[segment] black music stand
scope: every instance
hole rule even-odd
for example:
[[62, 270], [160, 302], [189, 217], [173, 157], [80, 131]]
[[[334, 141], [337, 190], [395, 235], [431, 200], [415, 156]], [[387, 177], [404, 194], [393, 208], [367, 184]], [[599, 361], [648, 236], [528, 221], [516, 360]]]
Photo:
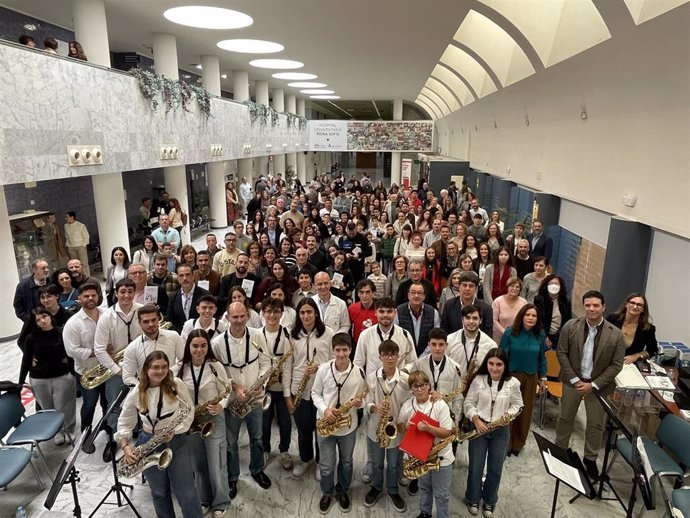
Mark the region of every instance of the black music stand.
[[643, 442], [640, 437], [635, 437], [631, 444], [632, 450], [632, 461], [631, 466], [633, 470], [633, 480], [631, 492], [628, 503], [626, 518], [631, 518], [633, 515], [633, 510], [636, 499], [636, 492], [639, 487], [643, 500], [643, 504], [647, 510], [652, 510], [655, 508], [653, 498], [653, 489], [651, 485], [651, 479], [654, 473], [649, 462]]
[[[113, 474], [114, 482], [112, 486], [89, 516], [88, 518], [92, 518], [104, 504], [118, 505], [117, 507], [129, 506], [138, 518], [142, 518], [132, 502], [125, 492], [123, 488], [133, 489], [132, 485], [121, 483], [117, 474], [117, 461], [115, 457], [115, 450], [111, 455], [111, 466]], [[102, 429], [108, 434], [108, 441], [105, 447], [108, 448], [115, 444], [112, 427], [107, 426], [107, 419], [114, 411], [118, 410], [130, 390], [130, 386], [123, 386], [120, 392], [108, 409], [84, 444], [83, 451], [90, 454], [95, 451], [94, 440]], [[105, 502], [113, 492], [116, 496], [116, 502]]]
[[[556, 479], [551, 512], [551, 518], [555, 517], [557, 500], [560, 484], [563, 483], [579, 493], [576, 496], [584, 495], [591, 500], [596, 496], [596, 491], [591, 481], [588, 476], [585, 468], [577, 453], [570, 449], [563, 449], [542, 436], [533, 431], [533, 435], [537, 443], [547, 473]], [[571, 503], [576, 499], [574, 498], [569, 501]]]
[[75, 466], [79, 453], [86, 438], [91, 430], [90, 426], [84, 430], [74, 445], [72, 450], [68, 457], [63, 461], [54, 480], [44, 504], [45, 509], [51, 510], [59, 493], [64, 485], [68, 482], [71, 486], [74, 503], [73, 515], [77, 518], [81, 518], [81, 507], [80, 507], [76, 483], [80, 481], [79, 474]]

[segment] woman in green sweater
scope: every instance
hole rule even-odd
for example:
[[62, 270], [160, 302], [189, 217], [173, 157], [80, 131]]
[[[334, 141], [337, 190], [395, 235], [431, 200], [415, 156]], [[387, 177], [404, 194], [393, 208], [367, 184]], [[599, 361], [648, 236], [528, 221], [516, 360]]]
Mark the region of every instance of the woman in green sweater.
[[523, 411], [511, 424], [511, 429], [508, 455], [513, 455], [517, 456], [524, 446], [528, 436], [533, 408], [537, 392], [545, 389], [546, 374], [545, 337], [536, 307], [532, 304], [527, 304], [518, 311], [512, 326], [506, 328], [500, 343], [500, 348], [505, 351], [509, 361], [509, 369], [512, 375], [520, 381], [520, 388], [524, 405]]

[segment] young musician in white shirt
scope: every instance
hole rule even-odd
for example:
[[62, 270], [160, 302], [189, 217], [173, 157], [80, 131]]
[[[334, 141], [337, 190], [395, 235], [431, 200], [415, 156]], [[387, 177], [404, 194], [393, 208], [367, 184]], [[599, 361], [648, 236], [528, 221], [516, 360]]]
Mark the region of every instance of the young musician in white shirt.
[[210, 437], [202, 438], [200, 433], [194, 433], [190, 438], [194, 476], [203, 511], [213, 510], [214, 518], [223, 517], [230, 504], [227, 465], [227, 451], [225, 418], [223, 410], [227, 403], [229, 394], [226, 389], [231, 383], [222, 364], [217, 361], [210, 345], [210, 338], [207, 332], [201, 329], [193, 329], [187, 338], [182, 359], [174, 368], [177, 377], [185, 383], [194, 403], [195, 409], [206, 409], [197, 424], [214, 427]]
[[[319, 512], [325, 514], [329, 511], [333, 497], [337, 500], [342, 512], [347, 512], [352, 508], [348, 493], [352, 479], [353, 465], [353, 451], [356, 443], [357, 409], [362, 407], [364, 400], [363, 393], [367, 387], [364, 372], [350, 362], [351, 338], [347, 333], [338, 333], [333, 336], [332, 344], [334, 359], [321, 365], [317, 371], [312, 389], [312, 398], [317, 410], [317, 420], [322, 418], [329, 424], [336, 422], [341, 406], [350, 403], [349, 415], [351, 422], [350, 426], [343, 426], [327, 437], [317, 432], [317, 438], [319, 446], [322, 497], [319, 503]], [[338, 480], [335, 484], [336, 460], [336, 446], [339, 458], [337, 464]]]
[[[400, 412], [400, 420], [405, 430], [414, 424], [410, 421], [418, 411], [439, 423], [436, 427], [422, 420], [415, 425], [418, 431], [431, 433], [434, 437], [434, 445], [453, 434], [454, 425], [448, 405], [441, 399], [433, 401], [430, 396], [431, 390], [430, 380], [425, 372], [418, 370], [410, 373], [408, 380], [413, 396], [404, 403]], [[439, 452], [440, 469], [430, 471], [419, 479], [419, 501], [420, 513], [417, 518], [431, 518], [432, 508], [435, 502], [437, 518], [449, 518], [449, 505], [450, 487], [452, 480], [452, 465], [455, 458], [450, 444]]]
[[472, 366], [475, 371], [482, 363], [488, 351], [498, 346], [494, 340], [488, 335], [481, 331], [482, 319], [480, 308], [471, 304], [462, 307], [461, 311], [462, 325], [461, 329], [448, 335], [447, 340], [448, 344], [447, 355], [459, 364], [463, 378], [467, 377], [468, 369]]
[[379, 356], [383, 366], [367, 375], [368, 392], [365, 407], [369, 416], [366, 428], [368, 459], [372, 466], [371, 473], [372, 479], [370, 489], [364, 499], [364, 506], [369, 507], [374, 505], [383, 489], [384, 475], [384, 460], [386, 465], [385, 473], [387, 494], [398, 512], [406, 512], [407, 506], [399, 494], [398, 482], [401, 472], [401, 457], [399, 448], [401, 437], [399, 433], [392, 439], [389, 434], [384, 434], [386, 443], [380, 444], [378, 434], [381, 419], [386, 419], [392, 430], [398, 430], [398, 416], [401, 406], [410, 397], [406, 373], [399, 370], [396, 365], [399, 357], [399, 346], [391, 340], [385, 340], [379, 346]]
[[147, 469], [143, 472], [150, 489], [157, 517], [175, 517], [172, 494], [176, 496], [184, 518], [202, 518], [200, 500], [195, 486], [193, 472], [189, 468], [192, 462], [191, 454], [186, 433], [194, 419], [193, 402], [184, 382], [174, 378], [169, 368], [168, 356], [162, 351], [154, 351], [147, 356], [144, 362], [142, 371], [138, 375], [140, 381], [136, 388], [132, 389], [124, 400], [117, 426], [117, 439], [124, 454], [125, 463], [132, 465], [139, 461], [133, 446], [129, 442], [139, 419], [143, 425], [137, 440], [137, 445], [144, 444], [176, 422], [182, 409], [186, 404], [188, 413], [164, 438], [166, 447], [171, 449], [173, 453], [171, 464], [165, 469], [160, 471], [156, 466]]
[[[483, 517], [489, 518], [493, 516], [497, 500], [503, 465], [506, 456], [510, 434], [509, 422], [489, 432], [487, 425], [507, 414], [515, 417], [523, 407], [519, 380], [510, 375], [506, 353], [497, 347], [488, 352], [470, 385], [464, 404], [464, 413], [481, 435], [469, 443], [469, 467], [465, 498], [470, 514], [475, 515], [479, 513], [480, 501], [483, 501]], [[486, 465], [486, 479], [482, 483], [482, 477]]]
[[228, 324], [226, 320], [222, 318], [215, 317], [217, 310], [217, 298], [212, 295], [204, 295], [199, 298], [196, 309], [199, 315], [197, 319], [190, 319], [185, 322], [180, 333], [183, 343], [186, 343], [188, 337], [192, 330], [202, 330], [206, 331], [211, 341], [217, 335], [224, 333], [227, 328]]

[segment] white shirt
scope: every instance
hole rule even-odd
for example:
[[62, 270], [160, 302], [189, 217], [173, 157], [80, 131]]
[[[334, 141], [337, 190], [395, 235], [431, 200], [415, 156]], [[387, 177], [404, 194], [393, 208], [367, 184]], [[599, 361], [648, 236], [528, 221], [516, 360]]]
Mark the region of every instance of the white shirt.
[[[283, 327], [290, 331], [291, 331], [294, 326], [296, 319], [296, 312], [293, 308], [288, 306], [284, 306], [283, 313], [279, 324]], [[263, 313], [260, 313], [261, 322], [264, 327], [266, 323]]]
[[[92, 368], [98, 365], [99, 361], [94, 355], [94, 340], [97, 326], [97, 322], [90, 317], [82, 309], [67, 321], [63, 329], [63, 341], [67, 355], [75, 360], [75, 371], [81, 375], [84, 371]], [[106, 309], [98, 307], [97, 310], [100, 317]]]
[[207, 327], [202, 326], [199, 318], [187, 320], [184, 324], [181, 333], [181, 337], [184, 344], [185, 344], [189, 335], [193, 330], [202, 329], [208, 333], [211, 340], [212, 338], [218, 334], [222, 334], [227, 329], [229, 324], [225, 319], [219, 318], [212, 318], [210, 325]]
[[[293, 342], [294, 347], [292, 356], [286, 361], [283, 367], [283, 394], [286, 398], [295, 394], [303, 377], [307, 362], [311, 361], [318, 365], [325, 363], [333, 358], [332, 347], [332, 338], [334, 334], [330, 329], [326, 327], [324, 333], [320, 337], [316, 336], [316, 331], [308, 334], [303, 331], [300, 334], [298, 339]], [[314, 374], [308, 382], [302, 394], [302, 399], [311, 400], [311, 391], [314, 381]]]
[[[257, 343], [261, 348], [263, 352], [271, 357], [272, 364], [274, 367], [283, 355], [290, 351], [291, 347], [291, 342], [287, 328], [280, 326], [277, 331], [269, 332], [264, 325], [259, 331]], [[278, 391], [283, 392], [283, 386], [279, 377], [279, 381], [266, 388], [271, 391]]]
[[[336, 407], [339, 400], [341, 405], [346, 403], [357, 395], [365, 390], [366, 384], [364, 373], [361, 369], [350, 362], [347, 368], [343, 371], [338, 371], [335, 366], [335, 360], [330, 360], [320, 366], [315, 376], [312, 392], [312, 399], [317, 409], [317, 419], [322, 418], [327, 408]], [[350, 427], [343, 427], [332, 435], [336, 436], [344, 436], [357, 429], [357, 408], [353, 407], [349, 411], [352, 421]], [[339, 391], [336, 383], [342, 385]]]
[[[366, 379], [369, 390], [365, 403], [366, 412], [369, 417], [367, 421], [366, 430], [367, 435], [372, 441], [378, 441], [377, 432], [380, 416], [376, 413], [371, 413], [371, 408], [375, 405], [380, 405], [384, 402], [385, 394], [390, 394], [390, 414], [393, 418], [393, 424], [399, 423], [399, 413], [402, 405], [410, 396], [407, 373], [399, 371], [397, 367], [394, 374], [389, 380], [383, 376], [383, 369], [381, 368], [367, 375]], [[387, 449], [398, 447], [402, 438], [402, 434], [398, 434], [394, 440], [391, 440]]]
[[169, 330], [159, 329], [157, 338], [153, 341], [143, 333], [129, 344], [126, 350], [122, 367], [122, 378], [125, 385], [134, 385], [137, 383], [146, 358], [149, 354], [155, 351], [163, 351], [166, 355], [171, 366], [173, 366], [177, 361], [182, 359], [184, 351], [184, 344], [180, 336], [176, 332]]
[[248, 389], [257, 379], [268, 371], [271, 366], [270, 359], [259, 353], [252, 343], [260, 344], [262, 340], [259, 336], [260, 330], [246, 327], [243, 336], [239, 338], [233, 337], [229, 328], [223, 334], [215, 336], [211, 343], [213, 351], [217, 359], [224, 365], [229, 378]]
[[[452, 430], [454, 426], [453, 420], [451, 418], [448, 405], [442, 399], [432, 403], [430, 398], [424, 403], [418, 403], [415, 397], [411, 397], [403, 405], [400, 412], [400, 421], [406, 424], [412, 416], [417, 412], [425, 414], [439, 423], [438, 426], [447, 430]], [[455, 458], [453, 453], [451, 443], [439, 452], [440, 464], [442, 466], [452, 465]], [[442, 439], [435, 437], [434, 444], [439, 443]]]
[[244, 200], [247, 201], [251, 200], [252, 196], [251, 191], [252, 191], [251, 186], [248, 182], [246, 183], [240, 183], [239, 190], [240, 197]]
[[474, 340], [465, 338], [465, 344], [463, 345], [463, 328], [447, 336], [447, 341], [448, 345], [445, 353], [459, 365], [463, 378], [466, 377], [469, 365], [476, 359], [475, 370], [480, 367], [488, 351], [498, 346], [494, 340], [479, 329]]
[[100, 317], [96, 329], [94, 340], [94, 353], [100, 364], [107, 368], [116, 375], [120, 373], [121, 369], [112, 359], [110, 355], [107, 351], [107, 345], [112, 344], [113, 355], [128, 346], [131, 341], [136, 337], [142, 334], [142, 331], [138, 321], [137, 311], [142, 305], [137, 303], [133, 303], [132, 308], [128, 314], [123, 313], [118, 302], [115, 305], [107, 309]]
[[484, 422], [489, 423], [501, 417], [506, 413], [515, 414], [523, 407], [522, 397], [520, 391], [520, 382], [515, 376], [504, 382], [500, 392], [498, 388], [501, 382], [492, 382], [489, 387], [487, 374], [475, 377], [470, 387], [464, 402], [464, 413], [470, 420], [477, 414]]
[[[382, 363], [379, 357], [378, 348], [382, 341], [391, 339], [399, 346], [399, 355], [398, 368], [402, 368], [406, 364], [415, 361], [417, 357], [411, 335], [401, 327], [396, 325], [392, 326], [388, 333], [384, 333], [378, 324], [362, 331], [359, 336], [355, 352], [353, 363], [361, 368], [368, 374], [373, 372], [382, 367]], [[407, 352], [407, 356], [403, 357]]]
[[[223, 381], [229, 385], [232, 383], [227, 376], [226, 370], [220, 362], [212, 361], [198, 367], [194, 366], [191, 362], [184, 365], [179, 361], [173, 369], [175, 377], [182, 380], [186, 385], [193, 402], [196, 406], [210, 401], [226, 391]], [[229, 394], [218, 403], [224, 408], [226, 406]], [[213, 366], [218, 376], [216, 377], [209, 366]], [[195, 388], [195, 383], [198, 383], [198, 389]], [[179, 375], [182, 370], [182, 376]]]
[[185, 433], [190, 427], [194, 419], [194, 405], [188, 390], [183, 381], [174, 378], [178, 396], [172, 399], [165, 396], [161, 399], [163, 403], [159, 415], [158, 404], [161, 392], [159, 386], [146, 389], [147, 413], [141, 413], [137, 407], [139, 395], [138, 387], [133, 388], [125, 398], [118, 421], [116, 438], [119, 442], [121, 438], [131, 439], [133, 430], [137, 424], [137, 416], [141, 417], [142, 428], [145, 433], [151, 434], [162, 431], [173, 422], [180, 407], [178, 398], [183, 400], [190, 407], [190, 411], [183, 421], [174, 428], [175, 435]]
[[311, 297], [316, 303], [320, 313], [321, 318], [324, 324], [336, 333], [343, 332], [348, 333], [350, 328], [349, 314], [346, 303], [341, 299], [331, 294], [328, 303], [324, 303], [318, 294]]
[[[440, 362], [434, 362], [430, 354], [415, 361], [413, 365], [407, 369], [410, 372], [420, 370], [426, 373], [430, 381], [430, 389], [438, 392], [443, 396], [457, 389], [462, 383], [462, 376], [459, 365], [453, 360], [446, 355]], [[458, 419], [462, 411], [462, 395], [457, 395], [448, 405], [451, 411]]]

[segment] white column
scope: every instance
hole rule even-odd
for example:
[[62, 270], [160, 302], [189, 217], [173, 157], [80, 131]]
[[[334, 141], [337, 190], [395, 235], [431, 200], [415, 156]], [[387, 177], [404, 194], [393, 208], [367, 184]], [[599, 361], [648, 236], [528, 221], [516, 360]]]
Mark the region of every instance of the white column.
[[[289, 113], [296, 114], [296, 96], [293, 94], [289, 94], [285, 96], [285, 111]], [[297, 160], [296, 153], [286, 153], [286, 170], [291, 167], [294, 169], [297, 174]]]
[[73, 0], [72, 5], [72, 15], [76, 40], [79, 41], [87, 54], [89, 62], [107, 67], [111, 67], [108, 38], [108, 34], [104, 0]]
[[212, 95], [220, 97], [221, 95], [221, 84], [219, 58], [216, 56], [201, 56], [202, 74], [202, 83], [205, 89]]
[[[274, 89], [272, 93], [273, 108], [278, 112], [281, 113], [285, 111], [285, 97], [283, 89]], [[279, 173], [285, 178], [286, 162], [286, 154], [276, 154], [274, 157], [274, 174]], [[281, 150], [283, 142], [278, 143]]]
[[127, 224], [126, 210], [122, 177], [122, 173], [116, 172], [92, 176], [92, 184], [99, 239], [99, 243], [103, 265], [107, 266], [111, 251], [116, 246], [122, 246], [129, 251], [129, 234]]
[[256, 103], [264, 105], [269, 107], [269, 94], [268, 81], [260, 80], [262, 81], [256, 81], [255, 85]]
[[189, 210], [186, 171], [185, 165], [179, 166], [164, 167], [164, 181], [166, 190], [169, 194], [170, 199], [175, 198], [179, 201], [182, 210], [188, 214], [188, 223], [184, 226], [181, 238], [181, 244], [186, 244], [190, 242], [190, 229], [189, 222], [192, 218]]
[[[306, 144], [307, 140], [306, 135], [300, 143], [299, 151], [296, 153], [297, 163], [297, 176], [305, 187], [308, 179], [311, 179], [311, 175], [308, 175], [306, 157], [304, 153], [307, 149]], [[296, 102], [296, 112], [298, 116], [305, 117], [305, 100], [302, 98], [298, 98]]]
[[[401, 186], [401, 152], [391, 152], [391, 184], [395, 184]], [[403, 104], [402, 99], [393, 99], [393, 120], [402, 120], [403, 116]]]
[[249, 85], [248, 72], [243, 70], [237, 70], [232, 72], [233, 86], [233, 92], [234, 100], [238, 102], [244, 102], [250, 98], [249, 93]]
[[2, 264], [5, 274], [0, 277], [0, 288], [5, 295], [0, 298], [0, 314], [4, 316], [0, 320], [0, 341], [4, 341], [13, 337], [19, 334], [22, 328], [22, 321], [16, 318], [13, 303], [13, 297], [17, 284], [20, 280], [15, 258], [13, 241], [11, 229], [8, 217], [8, 212], [4, 188], [0, 185], [0, 264]]
[[163, 75], [168, 79], [179, 80], [179, 72], [176, 42], [175, 36], [171, 34], [159, 33], [153, 34], [153, 42], [154, 64], [156, 74]]
[[225, 179], [226, 161], [214, 162], [207, 164], [209, 196], [209, 209], [211, 221], [211, 228], [214, 229], [224, 228], [228, 226], [227, 215], [227, 208], [225, 194]]

